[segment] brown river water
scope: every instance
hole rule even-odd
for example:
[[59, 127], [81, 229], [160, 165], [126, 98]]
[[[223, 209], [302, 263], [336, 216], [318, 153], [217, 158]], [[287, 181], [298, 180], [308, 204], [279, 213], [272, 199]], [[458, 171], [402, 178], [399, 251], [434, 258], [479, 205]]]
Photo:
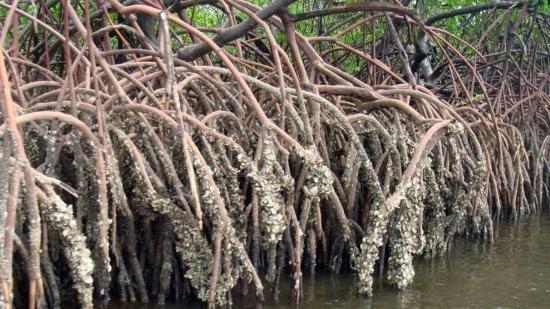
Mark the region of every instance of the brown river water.
[[[380, 281], [375, 284], [374, 296], [370, 299], [357, 296], [353, 288], [355, 279], [353, 275], [316, 275], [314, 279], [304, 274], [304, 296], [299, 306], [294, 305], [290, 300], [287, 282], [281, 282], [281, 294], [279, 302], [274, 302], [272, 295], [266, 292], [266, 302], [260, 306], [255, 303], [252, 289], [249, 296], [234, 295], [234, 308], [436, 308], [550, 308], [550, 215], [544, 214], [522, 219], [515, 223], [501, 223], [496, 226], [495, 241], [492, 245], [478, 241], [459, 238], [454, 241], [450, 252], [444, 257], [425, 259], [419, 256], [415, 261], [415, 275], [413, 285], [402, 291], [395, 290]], [[163, 306], [134, 305], [114, 303], [110, 308], [204, 308], [204, 305], [193, 303], [170, 304]]]

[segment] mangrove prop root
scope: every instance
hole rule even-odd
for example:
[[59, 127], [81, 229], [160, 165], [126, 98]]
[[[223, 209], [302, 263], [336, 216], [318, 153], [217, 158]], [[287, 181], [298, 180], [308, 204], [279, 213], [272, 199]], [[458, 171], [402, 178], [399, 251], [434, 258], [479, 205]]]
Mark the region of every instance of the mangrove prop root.
[[[63, 1], [3, 1], [0, 7], [0, 119], [0, 307], [57, 307], [68, 302], [86, 308], [116, 300], [160, 303], [196, 297], [211, 306], [232, 304], [232, 294], [253, 289], [258, 301], [264, 301], [264, 283], [269, 282], [275, 298], [279, 297], [283, 277], [289, 275], [293, 300], [299, 303], [303, 293], [303, 273], [313, 276], [318, 269], [355, 272], [359, 294], [372, 295], [374, 278], [386, 276], [390, 284], [402, 290], [414, 281], [413, 257], [444, 255], [457, 234], [492, 242], [494, 223], [545, 210], [550, 203], [550, 97], [547, 26], [549, 14], [537, 2], [511, 2], [471, 6], [426, 17], [400, 5], [362, 2], [319, 8], [304, 0], [303, 12], [291, 15], [293, 0], [277, 0], [261, 8], [246, 0], [174, 1]], [[465, 27], [460, 38], [442, 21], [467, 14], [476, 28]], [[25, 258], [14, 260], [14, 248]]]

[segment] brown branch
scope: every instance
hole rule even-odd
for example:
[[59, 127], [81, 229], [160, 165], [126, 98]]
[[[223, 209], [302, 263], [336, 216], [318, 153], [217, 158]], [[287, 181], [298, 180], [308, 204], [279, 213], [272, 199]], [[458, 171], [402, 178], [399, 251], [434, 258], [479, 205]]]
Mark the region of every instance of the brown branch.
[[420, 19], [417, 13], [404, 7], [396, 5], [386, 3], [376, 2], [361, 2], [359, 3], [355, 3], [342, 6], [335, 7], [307, 12], [294, 15], [291, 15], [292, 20], [295, 22], [307, 20], [311, 19], [330, 15], [346, 13], [364, 11], [362, 12], [373, 11], [377, 11], [390, 12], [410, 17], [419, 23]]
[[445, 12], [428, 18], [425, 24], [428, 26], [432, 25], [436, 22], [444, 19], [461, 15], [472, 14], [478, 13], [486, 10], [495, 9], [521, 8], [524, 2], [493, 2], [495, 3], [490, 3], [473, 6], [458, 9]]
[[[222, 46], [244, 35], [258, 25], [258, 24], [252, 17], [234, 26], [226, 29], [221, 32], [212, 39], [218, 46]], [[212, 51], [212, 48], [205, 41], [200, 43], [194, 44], [183, 48], [178, 51], [178, 58], [185, 61], [192, 61]], [[258, 11], [255, 15], [260, 19], [265, 20], [276, 14], [282, 9], [286, 8], [297, 0], [277, 0]]]
[[[30, 309], [36, 306], [42, 306], [41, 300], [43, 295], [43, 288], [41, 278], [39, 249], [41, 244], [41, 236], [40, 219], [34, 179], [32, 173], [32, 168], [25, 151], [23, 137], [17, 125], [17, 120], [16, 105], [13, 101], [11, 94], [9, 80], [5, 65], [4, 54], [4, 49], [0, 47], [0, 109], [3, 113], [7, 128], [14, 137], [17, 157], [22, 163], [25, 168], [23, 172], [26, 186], [25, 195], [27, 204], [29, 224], [29, 247], [30, 255], [28, 296]], [[9, 302], [7, 308], [11, 307]], [[17, 195], [18, 191], [13, 193]]]

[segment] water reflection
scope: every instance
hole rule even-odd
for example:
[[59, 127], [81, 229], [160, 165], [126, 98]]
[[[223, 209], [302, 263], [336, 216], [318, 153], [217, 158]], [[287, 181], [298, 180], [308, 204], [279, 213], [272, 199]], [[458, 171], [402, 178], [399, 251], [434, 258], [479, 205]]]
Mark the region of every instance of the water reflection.
[[[389, 287], [383, 281], [375, 285], [374, 298], [368, 299], [356, 295], [353, 288], [355, 279], [350, 275], [318, 275], [314, 278], [304, 277], [304, 295], [299, 308], [452, 308], [550, 308], [550, 216], [543, 216], [526, 218], [515, 224], [500, 223], [495, 230], [495, 241], [492, 247], [483, 242], [461, 239], [456, 239], [448, 256], [431, 259], [417, 258], [415, 265], [416, 275], [412, 286], [403, 291], [397, 291]], [[252, 296], [234, 296], [235, 308], [296, 308], [289, 298], [288, 284], [283, 283], [279, 302], [272, 302], [272, 295], [266, 294], [267, 302], [261, 306], [256, 305]], [[202, 308], [202, 305], [188, 303], [177, 305], [163, 307], [165, 308]], [[144, 308], [144, 306], [134, 306], [134, 308]]]

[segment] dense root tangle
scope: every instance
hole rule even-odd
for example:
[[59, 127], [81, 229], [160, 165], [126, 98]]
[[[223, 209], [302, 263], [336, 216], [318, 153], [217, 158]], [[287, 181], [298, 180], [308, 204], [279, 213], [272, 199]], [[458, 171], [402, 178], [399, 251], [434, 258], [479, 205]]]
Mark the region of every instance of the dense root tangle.
[[[413, 258], [445, 254], [456, 235], [475, 237], [491, 242], [497, 221], [542, 211], [549, 206], [550, 163], [548, 59], [548, 5], [538, 1], [475, 6], [424, 17], [403, 5], [362, 1], [348, 5], [312, 7], [317, 1], [259, 1], [232, 0], [182, 1], [62, 1], [0, 1], [0, 109], [0, 307], [56, 308], [69, 303], [89, 308], [114, 298], [131, 302], [164, 302], [196, 297], [212, 306], [232, 303], [232, 293], [254, 291], [259, 302], [264, 299], [264, 283], [268, 281], [278, 297], [282, 275], [291, 277], [294, 301], [300, 302], [303, 271], [321, 269], [356, 272], [358, 292], [372, 296], [375, 273], [386, 275], [391, 284], [402, 290], [414, 280]], [[449, 17], [469, 19], [459, 38]]]

